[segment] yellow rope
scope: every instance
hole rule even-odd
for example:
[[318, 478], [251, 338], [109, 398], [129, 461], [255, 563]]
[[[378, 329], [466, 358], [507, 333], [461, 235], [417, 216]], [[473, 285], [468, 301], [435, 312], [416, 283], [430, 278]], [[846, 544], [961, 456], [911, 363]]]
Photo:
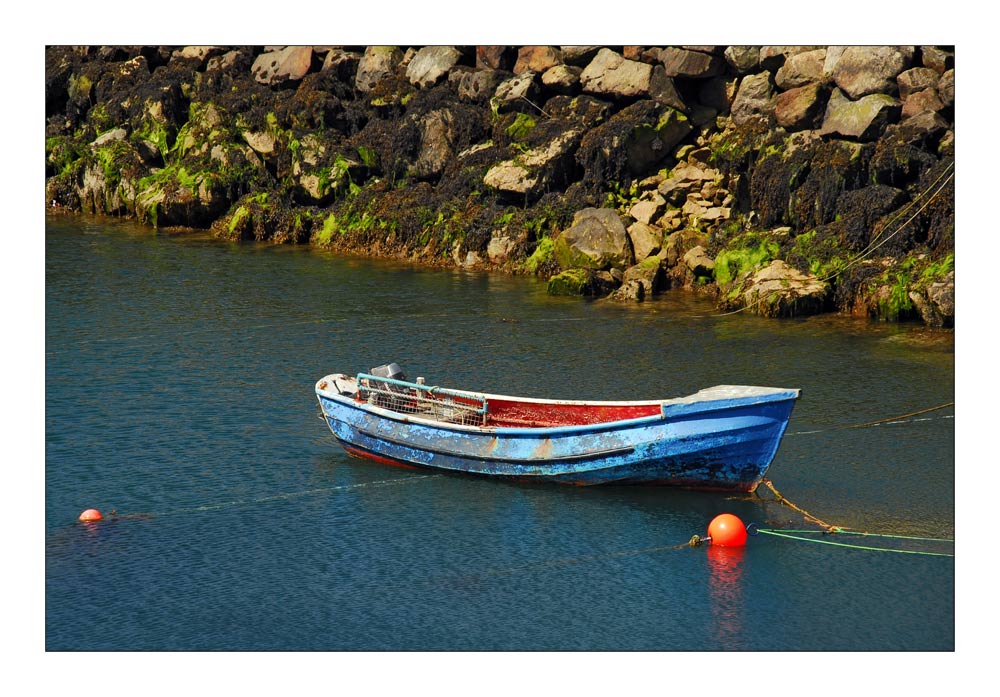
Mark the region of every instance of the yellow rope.
[[844, 531], [843, 527], [831, 525], [810, 514], [785, 498], [774, 486], [770, 480], [765, 479], [760, 482], [771, 490], [776, 497], [777, 501], [789, 507], [803, 515], [807, 521], [814, 523], [825, 529], [830, 533], [835, 533]]
[[903, 415], [866, 423], [843, 427], [842, 428], [847, 429], [860, 428], [873, 426], [900, 420], [926, 413], [949, 407], [955, 405], [954, 401], [944, 404]]

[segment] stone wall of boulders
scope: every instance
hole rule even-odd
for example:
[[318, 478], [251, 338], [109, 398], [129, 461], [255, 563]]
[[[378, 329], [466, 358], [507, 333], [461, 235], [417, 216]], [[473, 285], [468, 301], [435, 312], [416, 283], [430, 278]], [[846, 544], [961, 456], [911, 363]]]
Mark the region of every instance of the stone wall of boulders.
[[552, 291], [641, 303], [675, 287], [712, 296], [721, 309], [785, 316], [837, 311], [887, 320], [916, 319], [936, 327], [954, 324], [954, 49], [936, 46], [354, 46], [166, 47], [158, 46], [59, 46], [46, 48], [46, 205], [57, 210], [131, 217], [151, 225], [210, 229], [221, 238], [322, 245], [356, 253], [410, 258], [425, 263], [540, 275]]

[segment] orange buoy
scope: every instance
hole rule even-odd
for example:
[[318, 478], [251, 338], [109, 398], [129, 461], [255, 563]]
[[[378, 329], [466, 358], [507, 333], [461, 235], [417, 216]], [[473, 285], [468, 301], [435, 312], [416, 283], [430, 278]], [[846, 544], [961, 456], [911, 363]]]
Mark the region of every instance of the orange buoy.
[[103, 519], [103, 517], [99, 510], [95, 509], [87, 509], [80, 514], [78, 520], [86, 522], [92, 522], [99, 521]]
[[715, 517], [708, 526], [708, 534], [712, 545], [737, 547], [746, 545], [747, 533], [745, 525], [736, 515], [725, 513]]

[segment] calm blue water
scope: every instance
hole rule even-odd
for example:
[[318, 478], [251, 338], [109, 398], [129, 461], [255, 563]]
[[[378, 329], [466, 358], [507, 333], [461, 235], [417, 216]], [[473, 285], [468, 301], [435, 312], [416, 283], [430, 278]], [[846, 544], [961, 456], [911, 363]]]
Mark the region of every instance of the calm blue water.
[[[777, 322], [743, 315], [706, 319], [713, 306], [681, 292], [636, 308], [551, 297], [533, 280], [340, 258], [305, 248], [225, 244], [199, 236], [174, 236], [128, 225], [56, 217], [46, 221], [45, 645], [48, 650], [348, 650], [937, 651], [955, 648], [955, 559], [842, 548], [759, 535], [743, 550], [672, 548], [705, 531], [712, 516], [727, 511], [764, 526], [804, 529], [802, 516], [769, 500], [652, 488], [513, 485], [475, 478], [401, 470], [347, 457], [318, 417], [312, 385], [329, 371], [355, 372], [392, 360], [438, 384], [536, 396], [621, 399], [679, 396], [716, 383], [747, 383], [802, 388], [803, 393], [769, 476], [788, 499], [829, 523], [884, 533], [951, 538], [955, 527], [955, 424], [951, 408], [872, 428], [838, 429], [936, 406], [955, 399], [952, 334], [829, 318]], [[118, 519], [83, 525], [76, 516], [92, 506]], [[908, 543], [907, 549], [953, 553], [952, 545]]]

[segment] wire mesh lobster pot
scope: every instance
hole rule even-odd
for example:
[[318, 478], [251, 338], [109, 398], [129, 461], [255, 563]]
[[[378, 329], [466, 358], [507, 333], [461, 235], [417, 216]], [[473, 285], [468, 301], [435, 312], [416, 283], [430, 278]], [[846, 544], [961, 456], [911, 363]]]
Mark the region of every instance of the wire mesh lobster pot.
[[483, 395], [441, 388], [368, 373], [361, 373], [357, 375], [358, 397], [361, 401], [398, 413], [412, 415], [431, 420], [473, 426], [485, 426], [487, 418], [487, 402]]

